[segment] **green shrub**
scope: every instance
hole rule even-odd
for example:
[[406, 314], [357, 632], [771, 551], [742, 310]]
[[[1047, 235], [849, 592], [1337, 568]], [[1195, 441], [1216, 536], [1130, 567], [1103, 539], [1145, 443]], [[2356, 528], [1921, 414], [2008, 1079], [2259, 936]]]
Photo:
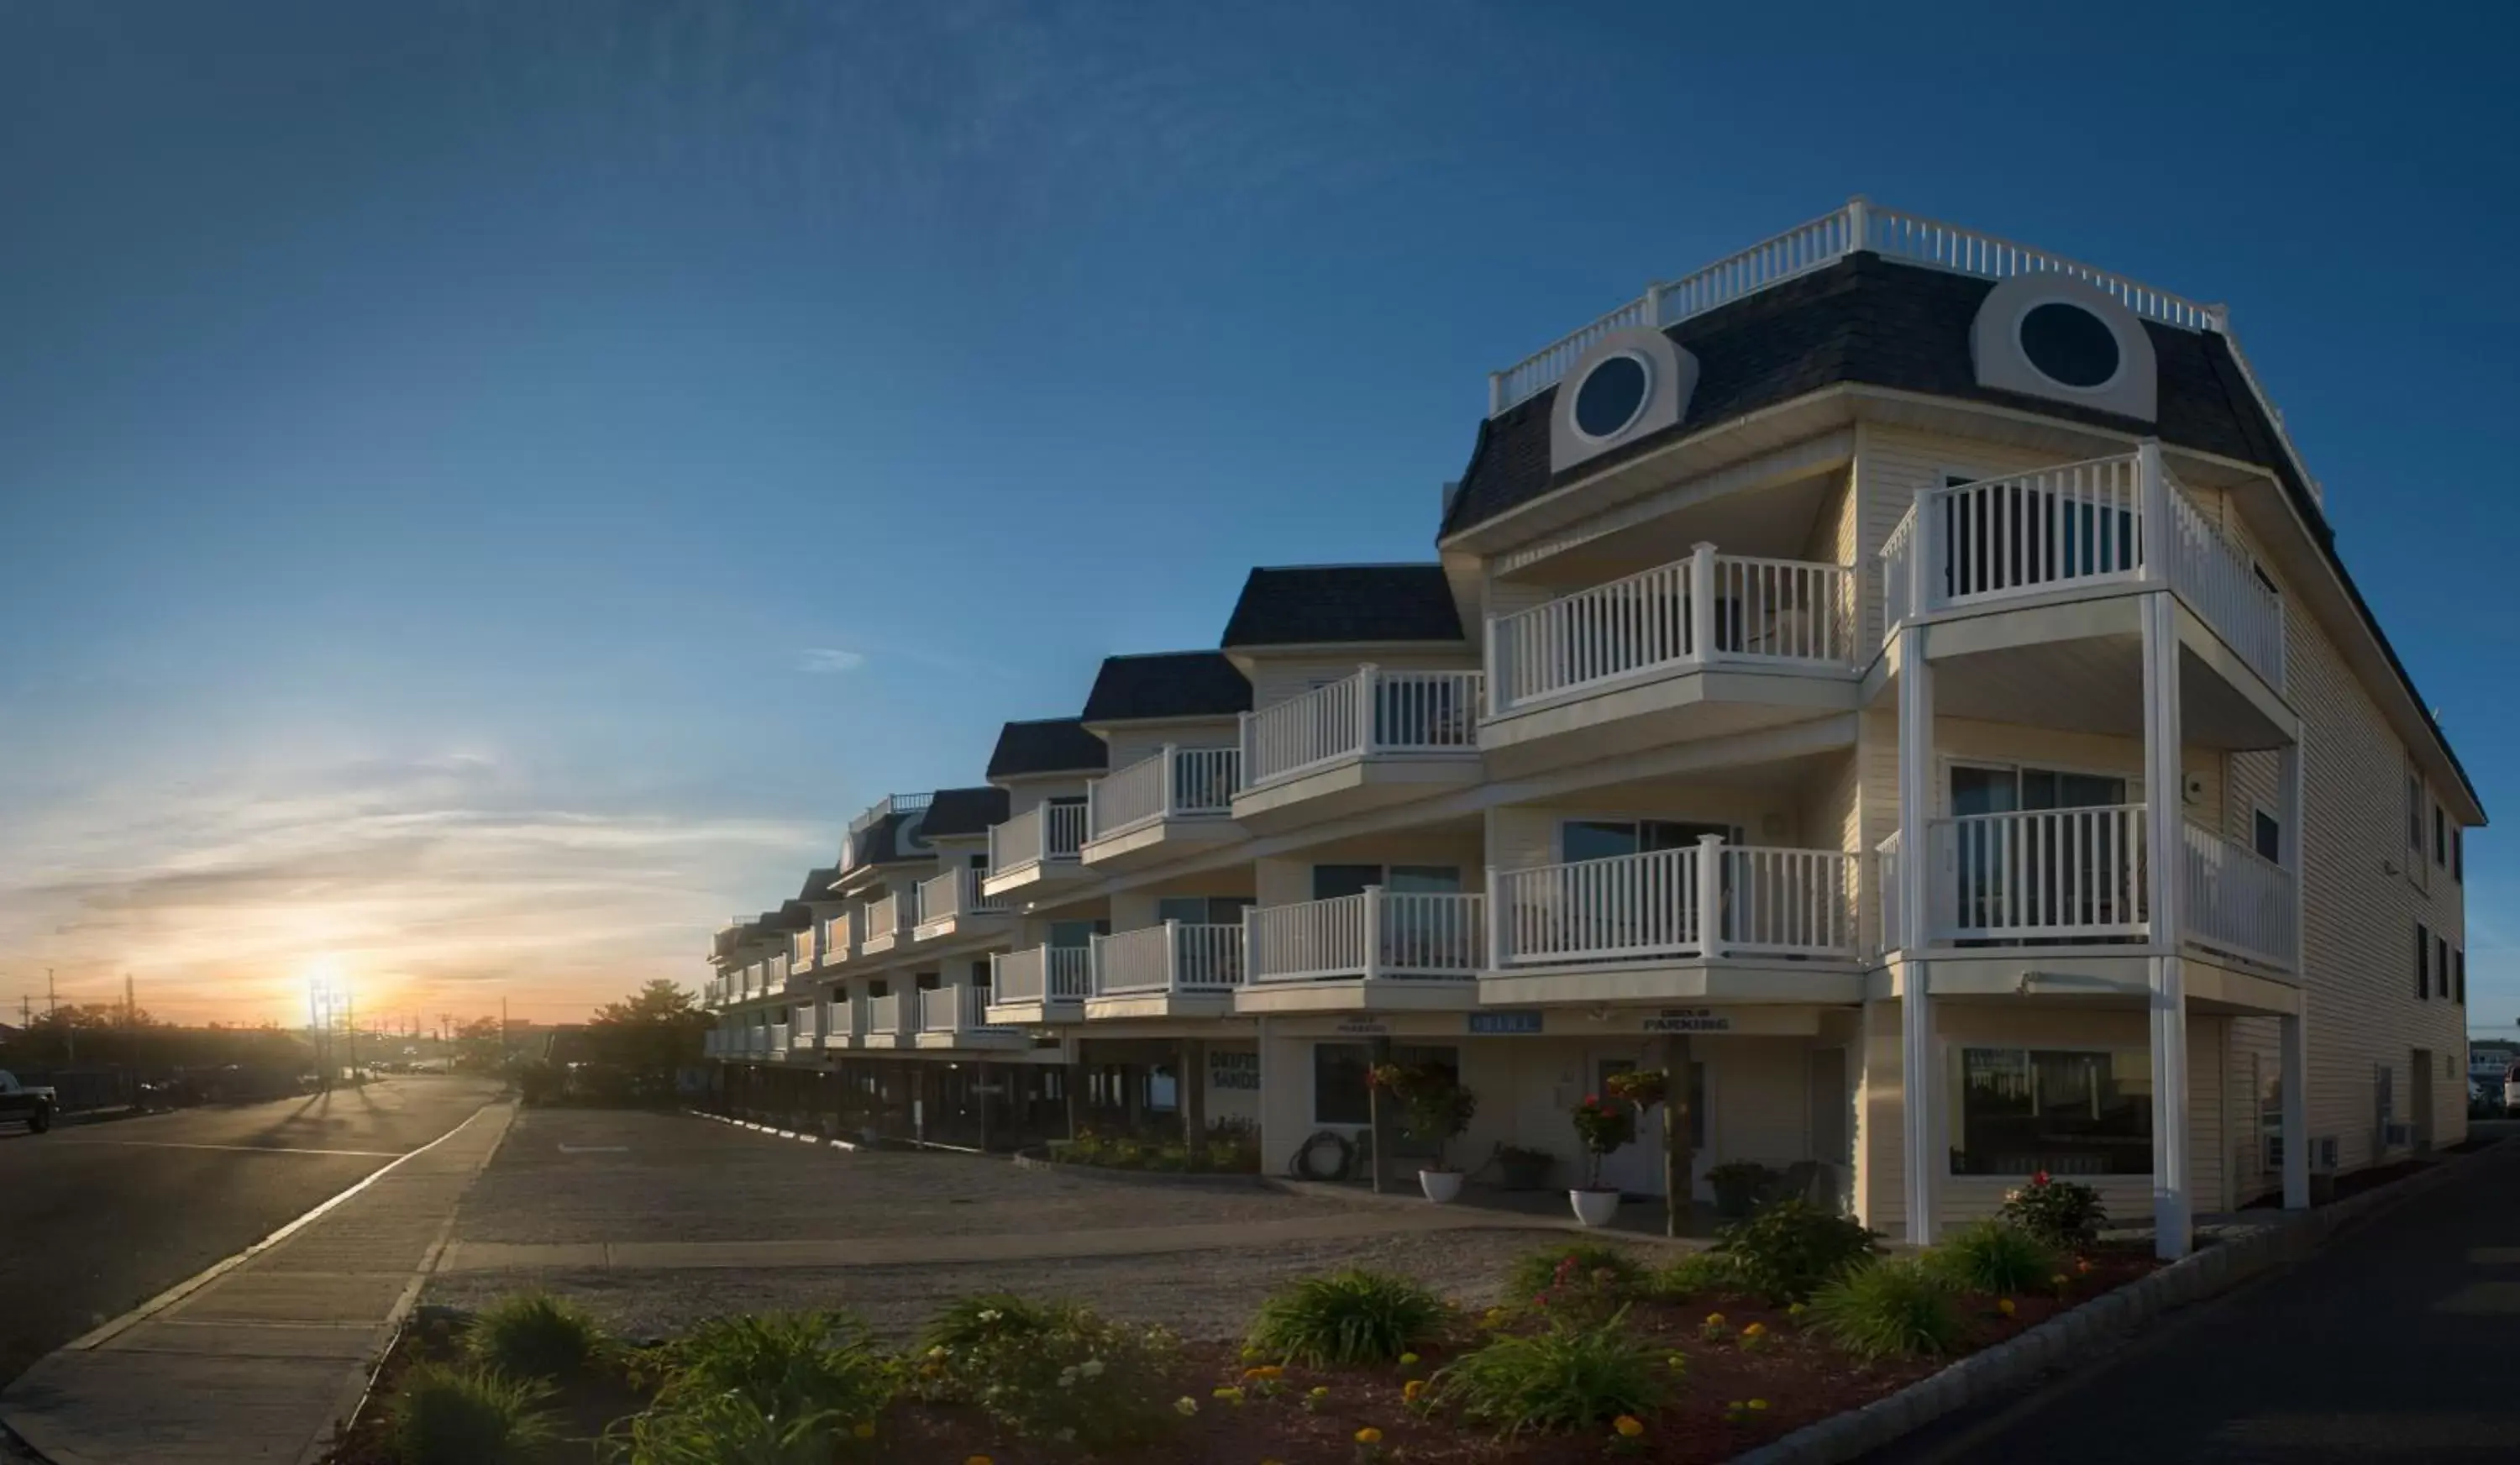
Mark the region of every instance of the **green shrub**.
[[2043, 1171], [2034, 1174], [2023, 1187], [2007, 1193], [1999, 1216], [2059, 1248], [2089, 1246], [2108, 1218], [2098, 1193], [2092, 1187], [2054, 1179]]
[[1995, 1294], [2004, 1294], [2044, 1287], [2058, 1268], [2059, 1255], [2048, 1242], [2023, 1227], [2001, 1220], [1984, 1220], [1960, 1227], [1927, 1253], [1928, 1264], [1956, 1287]]
[[1181, 1422], [1173, 1407], [1180, 1368], [1179, 1341], [1161, 1328], [1139, 1329], [1110, 1321], [1080, 1306], [1035, 1303], [1004, 1295], [984, 1295], [950, 1303], [931, 1323], [918, 1368], [920, 1391], [930, 1400], [972, 1405], [1012, 1434], [1073, 1445], [1090, 1452], [1133, 1449], [1158, 1441]]
[[1854, 1221], [1830, 1213], [1798, 1198], [1779, 1201], [1747, 1220], [1721, 1228], [1713, 1250], [1727, 1259], [1737, 1285], [1778, 1304], [1803, 1301], [1844, 1271], [1864, 1265], [1879, 1251], [1876, 1234]]
[[784, 1422], [823, 1416], [849, 1426], [873, 1421], [899, 1390], [899, 1365], [872, 1343], [861, 1322], [844, 1312], [805, 1311], [724, 1317], [705, 1321], [657, 1353], [666, 1373], [651, 1413], [662, 1416], [688, 1414], [725, 1423], [710, 1411], [710, 1400], [726, 1395], [741, 1396], [761, 1417]]
[[1719, 1252], [1701, 1251], [1687, 1255], [1655, 1273], [1651, 1280], [1652, 1291], [1658, 1296], [1671, 1301], [1686, 1301], [1729, 1293], [1740, 1289], [1741, 1283], [1731, 1257]]
[[611, 1344], [599, 1322], [574, 1304], [538, 1290], [505, 1296], [480, 1311], [465, 1336], [465, 1353], [472, 1362], [515, 1378], [558, 1381], [572, 1377], [609, 1352]]
[[1916, 1259], [1902, 1258], [1849, 1270], [1812, 1296], [1810, 1308], [1816, 1329], [1847, 1351], [1867, 1359], [1948, 1352], [1960, 1336], [1961, 1322], [1950, 1285], [1935, 1270]]
[[1603, 1316], [1647, 1291], [1647, 1272], [1635, 1254], [1620, 1246], [1593, 1241], [1576, 1241], [1528, 1251], [1511, 1262], [1507, 1278], [1508, 1293], [1516, 1302], [1578, 1316], [1588, 1312]]
[[830, 1465], [852, 1439], [847, 1422], [828, 1411], [787, 1418], [764, 1412], [758, 1401], [742, 1392], [696, 1396], [677, 1407], [646, 1411], [608, 1434], [610, 1456], [624, 1465]]
[[1361, 1269], [1301, 1279], [1273, 1293], [1257, 1310], [1247, 1346], [1265, 1358], [1319, 1367], [1388, 1363], [1439, 1336], [1449, 1311], [1443, 1300], [1411, 1279]]
[[400, 1375], [386, 1403], [387, 1431], [395, 1458], [405, 1465], [507, 1465], [524, 1460], [555, 1436], [543, 1406], [551, 1387], [538, 1381], [513, 1379], [479, 1368], [452, 1368], [424, 1361]]
[[1509, 1437], [1533, 1430], [1580, 1430], [1604, 1424], [1624, 1414], [1646, 1415], [1662, 1404], [1669, 1387], [1665, 1353], [1628, 1330], [1624, 1310], [1589, 1327], [1559, 1324], [1537, 1334], [1504, 1335], [1438, 1370], [1429, 1383], [1438, 1405], [1458, 1409], [1464, 1418]]

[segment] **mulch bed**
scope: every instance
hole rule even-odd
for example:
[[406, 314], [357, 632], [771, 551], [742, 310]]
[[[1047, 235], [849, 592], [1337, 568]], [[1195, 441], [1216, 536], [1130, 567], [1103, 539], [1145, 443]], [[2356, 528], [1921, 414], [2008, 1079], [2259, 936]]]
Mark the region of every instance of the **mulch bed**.
[[[1417, 1413], [1404, 1398], [1409, 1380], [1425, 1378], [1450, 1355], [1437, 1348], [1407, 1368], [1324, 1371], [1290, 1367], [1267, 1386], [1249, 1376], [1247, 1363], [1231, 1345], [1199, 1344], [1187, 1347], [1181, 1390], [1199, 1406], [1174, 1438], [1127, 1458], [1140, 1462], [1192, 1462], [1196, 1465], [1347, 1465], [1377, 1458], [1428, 1465], [1564, 1465], [1601, 1460], [1612, 1444], [1611, 1431], [1502, 1441]], [[1672, 1405], [1645, 1421], [1646, 1433], [1620, 1454], [1669, 1465], [1712, 1465], [1831, 1415], [1860, 1407], [1932, 1374], [1951, 1358], [1862, 1363], [1808, 1333], [1787, 1311], [1739, 1298], [1711, 1298], [1680, 1303], [1649, 1301], [1632, 1306], [1627, 1322], [1660, 1351], [1683, 1357]], [[905, 1401], [888, 1412], [872, 1458], [954, 1462], [980, 1454], [997, 1465], [1066, 1465], [1075, 1453], [1009, 1438], [976, 1413]], [[2052, 1293], [2017, 1296], [2007, 1316], [1992, 1297], [1964, 1299], [1969, 1331], [1961, 1355], [1991, 1346], [2154, 1269], [2160, 1263], [2138, 1251], [2101, 1248], [2061, 1298]], [[374, 1397], [328, 1465], [397, 1465], [383, 1436], [382, 1404], [396, 1375], [419, 1359], [453, 1356], [461, 1325], [429, 1317], [408, 1330], [384, 1362]], [[645, 1404], [625, 1379], [607, 1376], [564, 1388], [555, 1399], [565, 1441], [539, 1457], [550, 1465], [606, 1460], [601, 1441], [607, 1427]], [[1358, 1429], [1381, 1430], [1379, 1457], [1355, 1443]], [[1744, 1349], [1740, 1334], [1754, 1322], [1766, 1329], [1761, 1345]], [[1484, 1333], [1474, 1328], [1452, 1342], [1453, 1352], [1476, 1346]], [[1723, 1315], [1723, 1336], [1705, 1336], [1710, 1311]], [[1243, 1402], [1218, 1399], [1214, 1390], [1242, 1388]], [[1308, 1410], [1304, 1401], [1317, 1384], [1330, 1392]]]

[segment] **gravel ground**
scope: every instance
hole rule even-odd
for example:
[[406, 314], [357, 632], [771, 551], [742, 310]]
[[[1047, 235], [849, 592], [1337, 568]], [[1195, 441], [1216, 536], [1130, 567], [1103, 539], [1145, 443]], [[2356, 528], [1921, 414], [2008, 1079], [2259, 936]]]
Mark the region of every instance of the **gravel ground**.
[[[1476, 1230], [1137, 1257], [922, 1266], [685, 1271], [455, 1272], [431, 1280], [428, 1302], [473, 1309], [518, 1287], [541, 1286], [585, 1304], [623, 1337], [668, 1336], [708, 1315], [845, 1306], [891, 1339], [907, 1339], [943, 1301], [963, 1293], [999, 1290], [1080, 1301], [1116, 1317], [1165, 1325], [1192, 1339], [1238, 1339], [1262, 1297], [1287, 1280], [1355, 1265], [1413, 1275], [1465, 1306], [1483, 1308], [1502, 1299], [1502, 1275], [1512, 1257], [1564, 1237], [1527, 1230]], [[1675, 1254], [1661, 1248], [1638, 1248], [1647, 1265], [1665, 1265]]]
[[961, 1236], [1286, 1220], [1334, 1212], [1340, 1203], [1294, 1196], [1263, 1187], [1149, 1187], [1018, 1170], [1002, 1160], [941, 1152], [843, 1152], [681, 1115], [621, 1111], [531, 1110], [520, 1113], [503, 1147], [463, 1202], [457, 1232], [466, 1241], [527, 1243], [794, 1239], [863, 1236]]

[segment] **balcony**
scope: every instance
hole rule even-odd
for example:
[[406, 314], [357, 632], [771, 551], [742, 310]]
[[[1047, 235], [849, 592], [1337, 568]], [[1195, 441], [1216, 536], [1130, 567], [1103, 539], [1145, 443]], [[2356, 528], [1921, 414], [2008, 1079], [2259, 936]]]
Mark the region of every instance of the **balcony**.
[[1885, 638], [1904, 623], [2168, 587], [2236, 658], [2278, 695], [2286, 689], [2285, 632], [2281, 600], [2257, 575], [2253, 560], [2210, 520], [2162, 464], [2157, 445], [2145, 444], [2138, 452], [1921, 493], [1882, 549]]
[[1477, 894], [1392, 892], [1374, 886], [1355, 896], [1254, 909], [1246, 912], [1251, 982], [1237, 999], [1238, 1011], [1262, 1012], [1377, 1008], [1466, 1008], [1476, 1002], [1475, 980], [1483, 967], [1485, 943], [1484, 897]]
[[1084, 802], [1044, 804], [990, 828], [990, 869], [982, 887], [984, 895], [996, 899], [1023, 888], [1083, 877], [1080, 853], [1087, 836], [1089, 809]]
[[1089, 947], [1043, 947], [992, 956], [992, 999], [987, 1015], [993, 1023], [1035, 1024], [1079, 1019], [1083, 1014], [1083, 1002], [1092, 990], [1092, 953]]
[[914, 993], [891, 992], [865, 999], [860, 1045], [877, 1048], [914, 1046], [920, 1015]]
[[1233, 993], [1241, 985], [1245, 969], [1244, 928], [1237, 924], [1166, 922], [1152, 927], [1091, 939], [1091, 988], [1085, 1005], [1086, 1018], [1191, 1016], [1223, 1016], [1233, 1012]]
[[1156, 863], [1192, 845], [1220, 843], [1242, 837], [1232, 819], [1234, 792], [1239, 781], [1240, 754], [1237, 748], [1184, 748], [1167, 744], [1157, 753], [1087, 784], [1087, 836], [1079, 855], [1088, 866], [1121, 869]]
[[[2137, 804], [2098, 808], [2030, 811], [1944, 818], [1928, 821], [1927, 933], [1920, 949], [1963, 955], [2006, 947], [2148, 946], [2154, 937], [2147, 884], [2147, 807]], [[2294, 972], [2298, 884], [2292, 872], [2215, 831], [2182, 821], [2180, 872], [2184, 945], [2213, 957], [2234, 959], [2281, 973]], [[1901, 851], [1895, 835], [1875, 852], [1884, 900], [1884, 947], [1909, 950], [1898, 918], [1896, 893]]]
[[989, 932], [1002, 928], [1010, 908], [983, 893], [984, 870], [967, 866], [951, 868], [919, 884], [916, 890], [917, 922], [913, 936], [920, 944]]
[[703, 1055], [708, 1058], [721, 1059], [727, 1056], [731, 1050], [733, 1035], [726, 1030], [713, 1028], [703, 1033]]
[[919, 888], [914, 886], [870, 903], [864, 907], [865, 928], [860, 938], [860, 955], [873, 956], [888, 953], [910, 944], [916, 939], [919, 906]]
[[1853, 572], [1834, 564], [1723, 555], [1701, 543], [1690, 556], [1488, 620], [1486, 719], [1479, 732], [1481, 746], [1493, 754], [1582, 731], [1583, 757], [1780, 723], [1854, 707]]
[[1483, 675], [1474, 671], [1394, 671], [1366, 664], [1355, 674], [1241, 716], [1239, 758], [1242, 781], [1232, 803], [1235, 819], [1265, 826], [1345, 814], [1424, 796], [1477, 780], [1479, 773], [1477, 718], [1483, 694]]
[[851, 914], [844, 912], [823, 919], [817, 932], [818, 970], [827, 970], [843, 965], [857, 955], [857, 922]]
[[817, 931], [811, 929], [791, 934], [788, 955], [788, 974], [791, 981], [796, 977], [814, 970], [818, 962]]
[[785, 1061], [790, 1049], [792, 1029], [788, 1023], [771, 1024], [767, 1029], [768, 1037], [762, 1056], [772, 1061]]
[[819, 1003], [809, 1002], [797, 1006], [792, 1013], [789, 1029], [788, 1049], [790, 1053], [809, 1057], [820, 1052], [822, 1046], [819, 1037]]
[[1862, 998], [1857, 926], [1857, 859], [1845, 852], [1732, 845], [1709, 834], [1697, 846], [1491, 872], [1493, 960], [1485, 1000], [1703, 1000], [1849, 1001]]
[[919, 1022], [915, 1042], [920, 1047], [969, 1048], [1028, 1047], [1029, 1040], [1019, 1028], [992, 1023], [987, 1015], [990, 994], [975, 986], [954, 985], [919, 991]]
[[819, 1043], [824, 1050], [845, 1050], [858, 1045], [858, 1028], [860, 1009], [847, 997], [843, 989], [834, 989], [832, 997], [821, 1006]]

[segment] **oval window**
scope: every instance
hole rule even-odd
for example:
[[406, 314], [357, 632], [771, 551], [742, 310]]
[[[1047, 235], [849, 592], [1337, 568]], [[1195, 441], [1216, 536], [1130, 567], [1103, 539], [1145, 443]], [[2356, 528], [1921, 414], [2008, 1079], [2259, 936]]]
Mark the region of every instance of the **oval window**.
[[1595, 365], [1578, 388], [1573, 410], [1574, 425], [1586, 436], [1597, 439], [1610, 437], [1630, 425], [1642, 411], [1648, 395], [1649, 376], [1645, 363], [1637, 356], [1624, 354], [1609, 357]]
[[2121, 358], [2118, 342], [2108, 324], [2083, 306], [2049, 300], [2024, 313], [2018, 325], [2018, 340], [2024, 356], [2035, 369], [2061, 385], [2089, 389], [2103, 385], [2117, 376]]

